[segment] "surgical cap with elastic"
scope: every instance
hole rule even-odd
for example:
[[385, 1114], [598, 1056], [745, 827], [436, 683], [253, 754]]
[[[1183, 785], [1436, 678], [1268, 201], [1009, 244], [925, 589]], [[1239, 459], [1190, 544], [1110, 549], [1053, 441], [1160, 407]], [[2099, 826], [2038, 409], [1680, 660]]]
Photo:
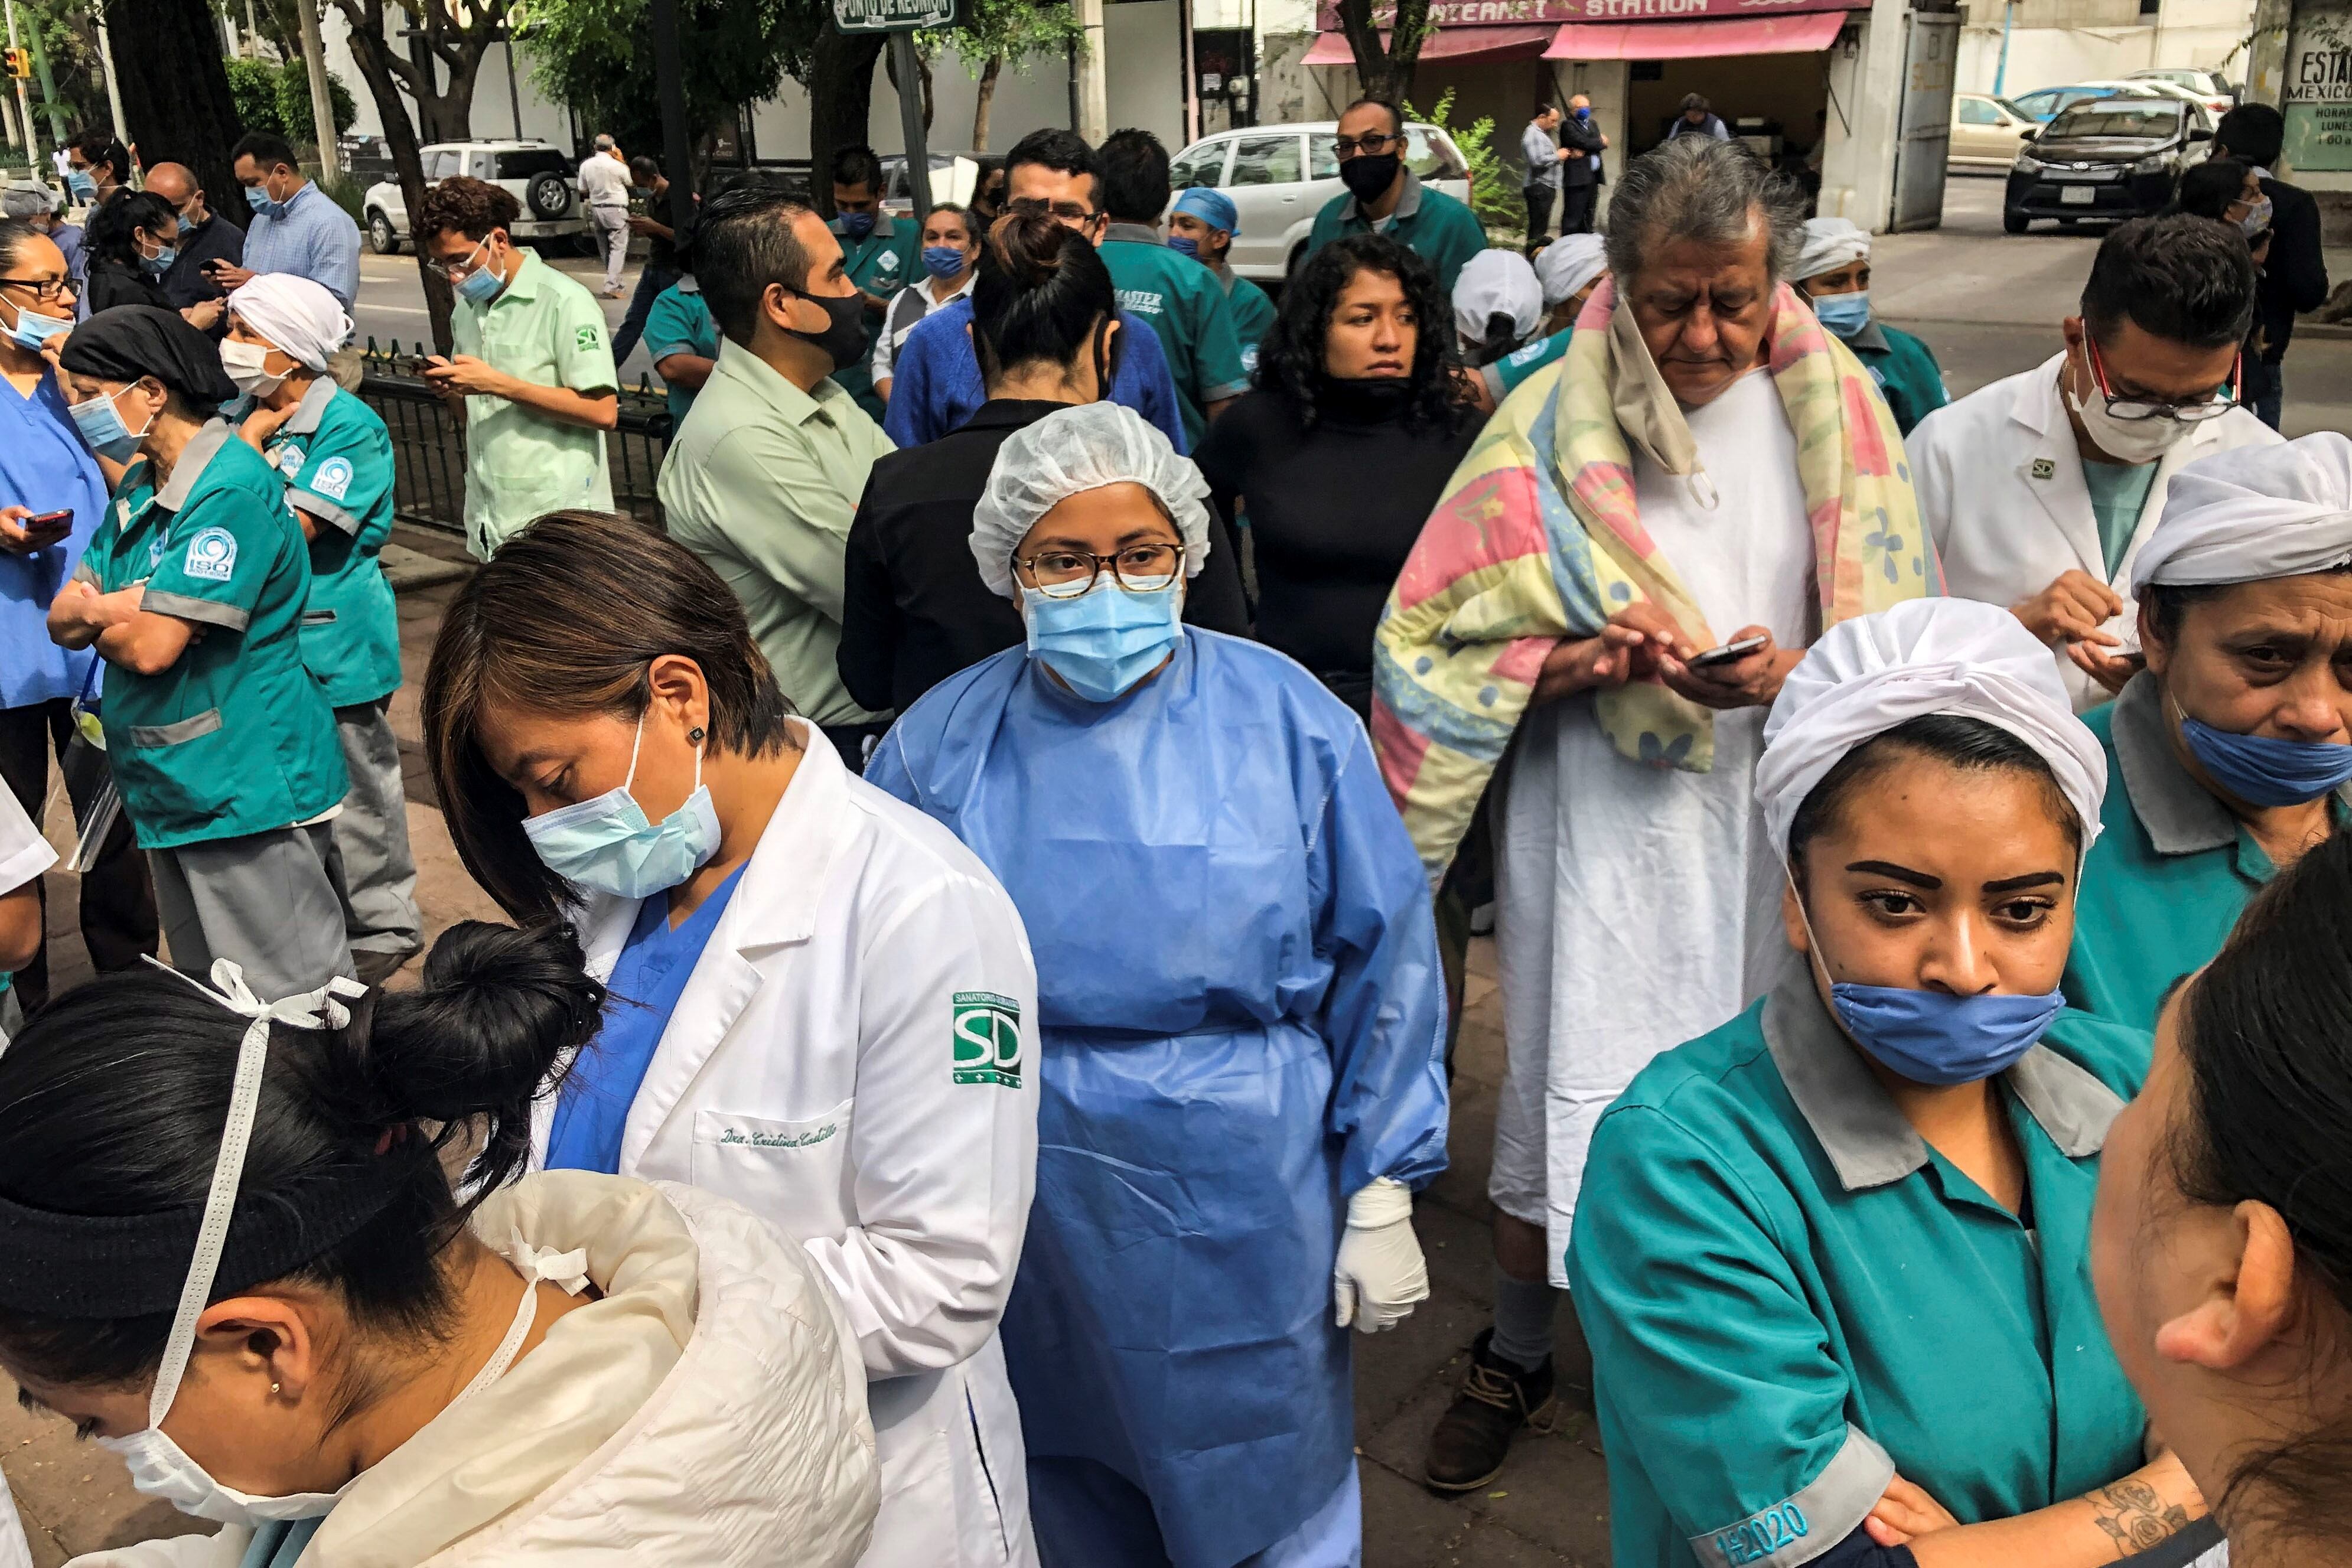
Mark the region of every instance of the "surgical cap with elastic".
[[2131, 580], [2135, 596], [2149, 586], [2220, 585], [2267, 580], [2335, 569], [2352, 562], [2352, 438], [2326, 430], [2288, 442], [2245, 446], [2211, 455], [2186, 465], [2173, 476], [2159, 521], [2137, 553]]
[[1185, 214], [1203, 221], [1213, 229], [1220, 229], [1237, 236], [1241, 232], [1235, 206], [1230, 198], [1212, 187], [1192, 187], [1180, 193], [1173, 204], [1172, 212]]
[[1786, 855], [1791, 828], [1804, 800], [1837, 764], [1854, 749], [1915, 718], [1940, 714], [1979, 720], [2017, 737], [2042, 758], [2077, 817], [2085, 852], [2099, 832], [2107, 773], [2105, 754], [2095, 735], [2077, 716], [2048, 650], [2005, 608], [1975, 601], [1944, 598], [1906, 601], [1885, 611], [1843, 621], [1822, 634], [1785, 680], [1768, 720], [1754, 786], [1773, 846]]
[[1533, 263], [1541, 290], [1542, 303], [1548, 309], [1569, 300], [1606, 270], [1605, 240], [1599, 235], [1579, 234], [1564, 236], [1545, 247]]
[[1511, 318], [1517, 339], [1532, 335], [1543, 315], [1543, 294], [1532, 266], [1516, 250], [1492, 249], [1477, 253], [1462, 269], [1451, 293], [1455, 321], [1464, 337], [1484, 340], [1491, 316], [1498, 311]]
[[1793, 280], [1801, 281], [1867, 258], [1871, 251], [1871, 236], [1849, 219], [1839, 217], [1815, 217], [1804, 222], [1802, 245]]
[[0, 193], [0, 214], [9, 218], [22, 220], [53, 214], [57, 205], [57, 196], [46, 186], [35, 181], [11, 182]]
[[1121, 483], [1136, 483], [1150, 492], [1171, 517], [1183, 546], [1187, 579], [1199, 574], [1210, 549], [1209, 486], [1193, 462], [1175, 453], [1167, 437], [1134, 411], [1118, 403], [1099, 402], [1062, 409], [1015, 433], [1000, 449], [973, 517], [971, 547], [984, 584], [1003, 597], [1013, 597], [1012, 557], [1023, 538], [1053, 507], [1072, 496]]
[[270, 273], [255, 277], [228, 295], [227, 307], [247, 327], [314, 372], [325, 372], [329, 359], [352, 335], [354, 324], [327, 287], [309, 278], [288, 273]]

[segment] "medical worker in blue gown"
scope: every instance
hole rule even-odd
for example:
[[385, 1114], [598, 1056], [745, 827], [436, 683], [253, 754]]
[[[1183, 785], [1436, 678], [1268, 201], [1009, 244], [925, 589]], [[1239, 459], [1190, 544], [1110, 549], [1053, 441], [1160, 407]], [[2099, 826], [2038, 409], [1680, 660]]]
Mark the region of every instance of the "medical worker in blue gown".
[[1181, 624], [1182, 595], [1210, 549], [1205, 481], [1131, 410], [1100, 402], [1053, 413], [1005, 443], [975, 515], [972, 548], [984, 580], [1021, 606], [1028, 643], [971, 667], [927, 694], [885, 737], [866, 777], [945, 822], [985, 861], [1018, 905], [1036, 957], [1043, 1059], [1036, 1200], [1002, 1333], [1027, 1445], [1033, 1519], [1046, 1568], [1334, 1568], [1360, 1561], [1360, 1511], [1352, 1447], [1348, 1326], [1372, 1333], [1400, 1322], [1428, 1291], [1410, 1196], [1444, 1166], [1443, 989], [1429, 895], [1359, 720], [1307, 672], [1271, 649]]

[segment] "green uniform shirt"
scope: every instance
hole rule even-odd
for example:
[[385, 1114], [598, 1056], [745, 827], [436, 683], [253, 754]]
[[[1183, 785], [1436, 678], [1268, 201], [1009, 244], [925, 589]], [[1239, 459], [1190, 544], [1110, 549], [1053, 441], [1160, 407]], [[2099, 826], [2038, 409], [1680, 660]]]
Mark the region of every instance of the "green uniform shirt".
[[331, 707], [303, 662], [300, 624], [311, 587], [307, 549], [278, 473], [223, 422], [215, 420], [186, 445], [167, 484], [155, 491], [143, 461], [126, 475], [77, 572], [105, 592], [145, 582], [144, 610], [197, 622], [205, 631], [166, 671], [149, 676], [115, 664], [105, 673], [100, 717], [112, 771], [140, 845], [152, 851], [278, 830], [318, 817], [341, 802], [350, 786]]
[[750, 350], [723, 340], [712, 374], [668, 448], [657, 486], [669, 536], [705, 560], [730, 584], [747, 611], [751, 629], [787, 697], [812, 721], [827, 726], [870, 723], [887, 716], [863, 710], [849, 696], [837, 671], [847, 534], [874, 461], [894, 448], [889, 439], [835, 381], [825, 380], [805, 393]]
[[2108, 1346], [2088, 1276], [2087, 1246], [2098, 1154], [2112, 1119], [2145, 1076], [2152, 1046], [2148, 1035], [2068, 1012], [2000, 1081], [2000, 1097], [2023, 1155], [2029, 1198], [2023, 1223], [1918, 1137], [1820, 1001], [1806, 967], [1792, 963], [1779, 988], [1720, 1030], [1658, 1057], [1600, 1119], [1587, 1160], [1566, 1267], [1595, 1369], [1594, 1393], [1610, 1474], [1612, 1553], [1620, 1568], [1807, 1563], [1857, 1529], [1898, 1470], [1967, 1524], [2015, 1516], [2113, 1481], [2141, 1465], [2146, 1416]]
[[2084, 458], [2080, 465], [2089, 495], [2107, 576], [2113, 579], [2134, 537], [2158, 467], [2158, 464], [2117, 465]]
[[[658, 296], [649, 309], [642, 340], [658, 375], [660, 361], [672, 355], [686, 354], [716, 361], [720, 336], [694, 276], [688, 274]], [[665, 382], [665, 397], [675, 432], [692, 405], [698, 389]]]
[[1237, 339], [1241, 345], [1243, 365], [1247, 374], [1255, 375], [1263, 341], [1276, 322], [1278, 311], [1270, 297], [1255, 283], [1234, 273], [1227, 267], [1218, 275], [1224, 286]]
[[302, 659], [335, 708], [377, 702], [397, 690], [402, 679], [396, 604], [378, 559], [394, 522], [394, 469], [390, 434], [380, 417], [362, 401], [323, 375], [313, 382], [292, 416], [267, 441], [265, 455], [278, 473], [288, 503], [319, 520], [317, 535], [308, 546], [311, 587], [300, 630]]
[[[2247, 903], [2276, 873], [2272, 860], [2237, 817], [2189, 772], [2175, 750], [2156, 678], [2143, 672], [2129, 682], [2116, 699], [2082, 716], [2106, 751], [2109, 781], [2102, 810], [2102, 833], [2085, 859], [2073, 946], [2062, 986], [2070, 1006], [2120, 1023], [2152, 1030], [2166, 991], [2215, 956]], [[2331, 818], [2338, 832], [2352, 821], [2352, 789], [2331, 802]]]
[[1848, 345], [1875, 379], [1903, 434], [1906, 435], [1927, 414], [1950, 402], [1933, 352], [1917, 337], [1873, 319]]
[[[842, 245], [845, 273], [857, 288], [887, 301], [919, 277], [919, 227], [909, 222], [899, 225], [885, 211], [877, 214], [873, 230], [864, 240], [850, 238], [838, 216], [827, 225]], [[878, 424], [884, 417], [887, 405], [872, 387], [871, 355], [887, 311], [869, 308], [866, 310], [863, 348], [856, 361], [834, 371], [830, 379], [851, 394], [859, 408]]]
[[1450, 293], [1462, 268], [1472, 256], [1487, 248], [1485, 231], [1466, 204], [1424, 183], [1408, 170], [1399, 204], [1385, 225], [1378, 227], [1361, 213], [1354, 195], [1343, 192], [1324, 206], [1314, 221], [1306, 248], [1308, 256], [1341, 235], [1379, 232], [1388, 235], [1427, 260], [1436, 272], [1441, 287]]
[[1116, 287], [1120, 310], [1150, 325], [1161, 344], [1178, 396], [1189, 446], [1197, 449], [1207, 429], [1206, 405], [1235, 397], [1248, 389], [1248, 373], [1226, 292], [1213, 273], [1194, 259], [1167, 246], [1153, 229], [1137, 224], [1113, 223], [1099, 251]]
[[1511, 392], [1538, 371], [1565, 356], [1573, 332], [1572, 326], [1528, 345], [1479, 370], [1492, 401], [1499, 407]]
[[[614, 510], [603, 432], [559, 422], [501, 397], [467, 396], [466, 524], [471, 553], [486, 561], [507, 538], [547, 512], [566, 508]], [[515, 277], [486, 308], [459, 300], [451, 318], [454, 348], [525, 382], [593, 395], [614, 391], [617, 382], [602, 310], [589, 292], [526, 249]]]

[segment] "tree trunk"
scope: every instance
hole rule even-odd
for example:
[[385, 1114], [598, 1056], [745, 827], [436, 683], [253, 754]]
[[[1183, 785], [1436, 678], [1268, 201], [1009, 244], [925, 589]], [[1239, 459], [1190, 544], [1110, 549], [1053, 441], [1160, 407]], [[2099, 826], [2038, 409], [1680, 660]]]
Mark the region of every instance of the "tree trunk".
[[829, 26], [821, 31], [814, 49], [808, 84], [811, 99], [812, 197], [819, 212], [829, 218], [834, 215], [828, 171], [837, 150], [864, 143], [868, 140], [874, 68], [884, 51], [887, 35], [880, 33], [845, 34]]
[[[240, 131], [226, 77], [217, 22], [206, 0], [105, 0], [124, 120], [123, 140], [136, 143], [142, 163], [150, 169], [164, 160], [183, 163], [193, 171], [200, 186], [211, 192], [236, 192], [229, 152]], [[215, 204], [242, 225], [239, 202]]]
[[993, 96], [1003, 64], [1003, 56], [1000, 53], [989, 56], [977, 85], [971, 145], [974, 152], [987, 152]]
[[1434, 31], [1429, 21], [1429, 0], [1396, 0], [1388, 39], [1383, 43], [1372, 0], [1339, 0], [1338, 10], [1341, 28], [1350, 46], [1363, 96], [1382, 99], [1402, 105], [1411, 91], [1421, 47]]
[[[407, 101], [401, 91], [383, 30], [383, 0], [335, 0], [347, 20], [350, 50], [375, 104], [403, 193], [404, 206], [412, 216], [420, 209], [426, 188], [419, 141], [410, 119]], [[453, 298], [446, 275], [431, 265], [421, 244], [415, 246], [417, 266], [436, 350], [446, 355], [452, 351], [450, 323]]]

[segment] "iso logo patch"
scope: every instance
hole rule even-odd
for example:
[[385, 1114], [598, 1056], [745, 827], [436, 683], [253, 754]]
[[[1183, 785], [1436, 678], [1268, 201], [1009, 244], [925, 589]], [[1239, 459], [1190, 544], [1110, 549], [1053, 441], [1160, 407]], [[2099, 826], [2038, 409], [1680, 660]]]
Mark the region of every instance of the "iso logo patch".
[[233, 577], [237, 549], [234, 536], [225, 528], [215, 527], [200, 531], [189, 544], [183, 561], [183, 573], [189, 578], [227, 583]]
[[951, 1076], [956, 1084], [991, 1083], [1017, 1090], [1021, 1082], [1020, 1005], [1010, 998], [978, 990], [952, 994], [953, 1016]]

